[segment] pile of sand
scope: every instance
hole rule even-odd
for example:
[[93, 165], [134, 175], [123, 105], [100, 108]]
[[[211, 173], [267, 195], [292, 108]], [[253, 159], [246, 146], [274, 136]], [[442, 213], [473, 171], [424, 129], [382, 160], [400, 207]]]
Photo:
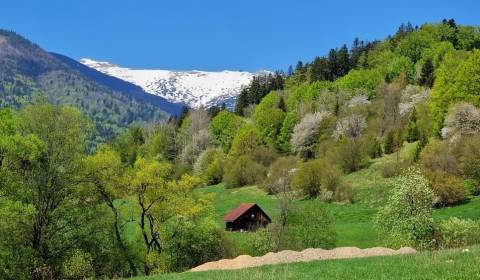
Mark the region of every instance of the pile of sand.
[[354, 247], [341, 247], [330, 250], [308, 248], [300, 252], [287, 250], [276, 253], [267, 253], [266, 255], [259, 257], [253, 257], [246, 255], [239, 256], [234, 259], [225, 259], [213, 262], [209, 262], [196, 267], [190, 270], [193, 271], [219, 270], [236, 269], [261, 266], [269, 264], [273, 264], [297, 262], [305, 262], [317, 260], [356, 258], [376, 256], [384, 256], [416, 253], [415, 249], [408, 247], [403, 247], [398, 250], [388, 249], [390, 248], [377, 247], [365, 249], [361, 249]]

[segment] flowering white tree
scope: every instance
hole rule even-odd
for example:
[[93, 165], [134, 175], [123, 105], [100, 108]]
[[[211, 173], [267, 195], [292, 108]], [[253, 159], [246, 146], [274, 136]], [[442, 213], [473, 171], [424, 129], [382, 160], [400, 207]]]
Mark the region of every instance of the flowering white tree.
[[321, 122], [323, 121], [325, 117], [329, 116], [329, 112], [317, 112], [308, 114], [294, 127], [293, 133], [291, 139], [291, 145], [293, 151], [300, 154], [305, 157], [311, 152], [314, 145], [316, 141], [319, 131]]
[[365, 117], [359, 114], [353, 114], [342, 119], [337, 122], [336, 130], [334, 131], [333, 136], [338, 139], [342, 136], [350, 138], [357, 138], [361, 136], [367, 127], [367, 123], [366, 122]]
[[453, 141], [464, 135], [474, 135], [480, 133], [480, 110], [474, 106], [468, 103], [463, 102], [458, 104], [451, 108], [445, 119], [444, 123], [444, 127], [442, 130], [442, 138], [448, 138]]

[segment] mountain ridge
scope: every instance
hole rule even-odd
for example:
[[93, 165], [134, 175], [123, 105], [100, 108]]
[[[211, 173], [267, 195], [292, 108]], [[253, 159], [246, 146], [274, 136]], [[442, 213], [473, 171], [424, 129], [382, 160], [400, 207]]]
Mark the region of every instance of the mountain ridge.
[[229, 108], [233, 108], [236, 97], [240, 94], [241, 90], [248, 85], [257, 73], [242, 71], [225, 70], [216, 72], [212, 71], [191, 70], [187, 71], [152, 69], [135, 69], [121, 66], [105, 61], [98, 61], [88, 58], [81, 58], [79, 62], [98, 71], [134, 84], [141, 87], [144, 91], [153, 95], [160, 96], [171, 102], [182, 103], [192, 108], [218, 106], [224, 104]]

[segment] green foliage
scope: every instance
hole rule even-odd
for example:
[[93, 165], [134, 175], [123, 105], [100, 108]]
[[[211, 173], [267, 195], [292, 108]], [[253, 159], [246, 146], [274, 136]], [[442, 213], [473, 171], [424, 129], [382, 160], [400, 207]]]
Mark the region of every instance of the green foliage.
[[298, 158], [291, 156], [289, 157], [281, 157], [272, 163], [269, 168], [267, 177], [264, 183], [264, 188], [267, 193], [272, 194], [277, 194], [277, 193], [290, 191], [291, 187], [291, 181]]
[[279, 108], [280, 97], [276, 93], [272, 92], [264, 97], [260, 103], [255, 107], [254, 113], [252, 117], [255, 125], [261, 136], [269, 143], [275, 143], [277, 136], [280, 132], [285, 116], [285, 112]]
[[233, 140], [239, 129], [245, 125], [245, 121], [240, 117], [234, 114], [227, 111], [222, 111], [215, 117], [211, 120], [210, 125], [210, 129], [212, 133], [218, 142], [225, 152], [229, 151]]
[[279, 249], [287, 249], [300, 251], [309, 248], [317, 248], [330, 249], [335, 247], [336, 236], [333, 225], [333, 219], [327, 210], [326, 206], [322, 204], [307, 204], [303, 206], [295, 209], [289, 214], [287, 221], [287, 228], [285, 247]]
[[199, 156], [194, 166], [194, 173], [201, 178], [205, 185], [214, 185], [220, 183], [222, 179], [223, 173], [223, 166], [225, 163], [225, 157], [224, 153], [220, 150], [216, 149], [207, 149]]
[[407, 131], [407, 141], [410, 142], [414, 142], [418, 140], [419, 138], [419, 129], [417, 123], [417, 115], [416, 110], [414, 107], [411, 113], [410, 113], [408, 122]]
[[376, 218], [376, 224], [380, 234], [384, 239], [387, 245], [393, 247], [412, 246], [416, 248], [429, 248], [433, 246], [434, 223], [432, 216], [433, 194], [428, 185], [427, 180], [420, 175], [419, 171], [412, 169], [406, 173], [398, 177], [394, 183], [394, 188], [385, 206], [381, 208]]
[[248, 125], [246, 125], [240, 129], [233, 140], [229, 154], [229, 157], [232, 158], [237, 157], [243, 155], [252, 155], [257, 148], [262, 145], [262, 140], [260, 135], [255, 127]]
[[475, 50], [468, 54], [461, 52], [450, 52], [445, 55], [444, 61], [436, 73], [436, 79], [431, 96], [431, 105], [435, 123], [434, 130], [439, 131], [443, 122], [444, 117], [450, 106], [461, 101], [471, 103], [476, 106], [480, 106], [480, 100], [478, 94], [479, 90], [480, 68], [480, 51]]
[[439, 230], [442, 238], [441, 241], [441, 246], [444, 248], [455, 248], [473, 245], [480, 243], [480, 222], [467, 219], [461, 219], [454, 217], [449, 219], [441, 222], [439, 226]]
[[170, 220], [164, 227], [162, 236], [163, 252], [158, 256], [160, 263], [165, 264], [153, 272], [156, 273], [162, 273], [183, 271], [196, 266], [210, 261], [214, 261], [222, 258], [229, 257], [229, 252], [225, 250], [228, 248], [226, 237], [224, 232], [216, 227], [215, 223], [207, 219], [203, 219], [198, 221], [190, 220], [179, 217]]
[[420, 77], [418, 80], [419, 85], [425, 86], [430, 88], [433, 86], [434, 80], [434, 67], [431, 59], [428, 58], [422, 66], [421, 70]]
[[411, 83], [414, 81], [415, 77], [415, 73], [414, 64], [408, 57], [401, 56], [399, 57], [395, 57], [390, 63], [387, 68], [386, 79], [386, 81], [391, 82], [395, 81], [395, 79], [396, 79], [402, 75], [405, 75], [407, 82]]
[[298, 120], [298, 115], [296, 111], [291, 111], [287, 113], [286, 113], [280, 132], [277, 139], [277, 145], [280, 149], [281, 151], [285, 152], [289, 152], [291, 151], [291, 147], [290, 142], [294, 127]]
[[153, 133], [147, 138], [144, 149], [148, 157], [157, 159], [158, 160], [166, 160], [173, 161], [176, 157], [178, 152], [177, 149], [177, 133], [174, 125], [170, 123], [166, 123], [158, 126], [154, 129]]
[[345, 172], [350, 173], [361, 169], [368, 165], [369, 160], [367, 146], [364, 139], [356, 139], [342, 138], [337, 145], [336, 150], [336, 155], [330, 157], [334, 160], [339, 163], [339, 164]]
[[459, 178], [446, 172], [438, 171], [434, 171], [430, 172], [426, 171], [424, 175], [428, 178], [430, 188], [434, 191], [435, 197], [434, 204], [438, 206], [443, 206], [450, 205], [465, 201], [467, 197], [467, 192], [464, 186], [463, 181]]
[[[459, 167], [461, 172], [464, 176], [473, 180], [476, 182], [477, 187], [480, 183], [480, 137], [476, 136], [477, 137], [468, 138], [461, 142], [461, 147], [460, 156], [459, 163], [460, 161]], [[472, 193], [476, 195], [479, 194], [478, 187], [477, 190]]]
[[421, 59], [424, 49], [430, 47], [433, 42], [431, 35], [426, 32], [412, 32], [400, 42], [396, 50], [397, 53], [410, 59], [414, 64]]
[[239, 115], [244, 115], [245, 109], [252, 105], [260, 103], [263, 97], [264, 97], [272, 91], [279, 90], [283, 90], [284, 86], [284, 77], [281, 73], [277, 72], [275, 74], [261, 75], [255, 76], [247, 87], [243, 89], [237, 99], [235, 109], [235, 113]]
[[381, 72], [376, 69], [352, 69], [348, 74], [341, 78], [335, 81], [335, 83], [341, 91], [344, 91], [350, 95], [348, 96], [353, 96], [359, 94], [365, 94], [371, 98], [375, 97], [377, 87], [383, 80], [383, 76]]
[[341, 171], [336, 166], [325, 160], [317, 159], [299, 165], [294, 174], [292, 181], [293, 188], [299, 190], [304, 195], [310, 198], [320, 197], [325, 201], [332, 201], [338, 199], [338, 201], [345, 199], [352, 201], [353, 197], [349, 187], [343, 180]]
[[89, 254], [79, 250], [73, 252], [71, 257], [64, 262], [63, 267], [63, 274], [66, 279], [85, 279], [89, 277], [93, 274], [92, 260]]
[[231, 159], [229, 164], [224, 168], [224, 175], [223, 180], [227, 187], [234, 188], [249, 185], [254, 185], [263, 181], [264, 180], [266, 171], [264, 166], [254, 161], [248, 156], [244, 155], [239, 156]]

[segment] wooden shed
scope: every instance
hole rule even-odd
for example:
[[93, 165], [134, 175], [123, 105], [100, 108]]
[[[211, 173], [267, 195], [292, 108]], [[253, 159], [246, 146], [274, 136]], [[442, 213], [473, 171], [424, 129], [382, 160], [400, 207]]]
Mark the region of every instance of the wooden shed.
[[226, 224], [225, 230], [229, 231], [254, 231], [269, 224], [271, 220], [267, 214], [255, 203], [241, 203], [238, 207], [234, 209], [229, 213], [223, 219]]

